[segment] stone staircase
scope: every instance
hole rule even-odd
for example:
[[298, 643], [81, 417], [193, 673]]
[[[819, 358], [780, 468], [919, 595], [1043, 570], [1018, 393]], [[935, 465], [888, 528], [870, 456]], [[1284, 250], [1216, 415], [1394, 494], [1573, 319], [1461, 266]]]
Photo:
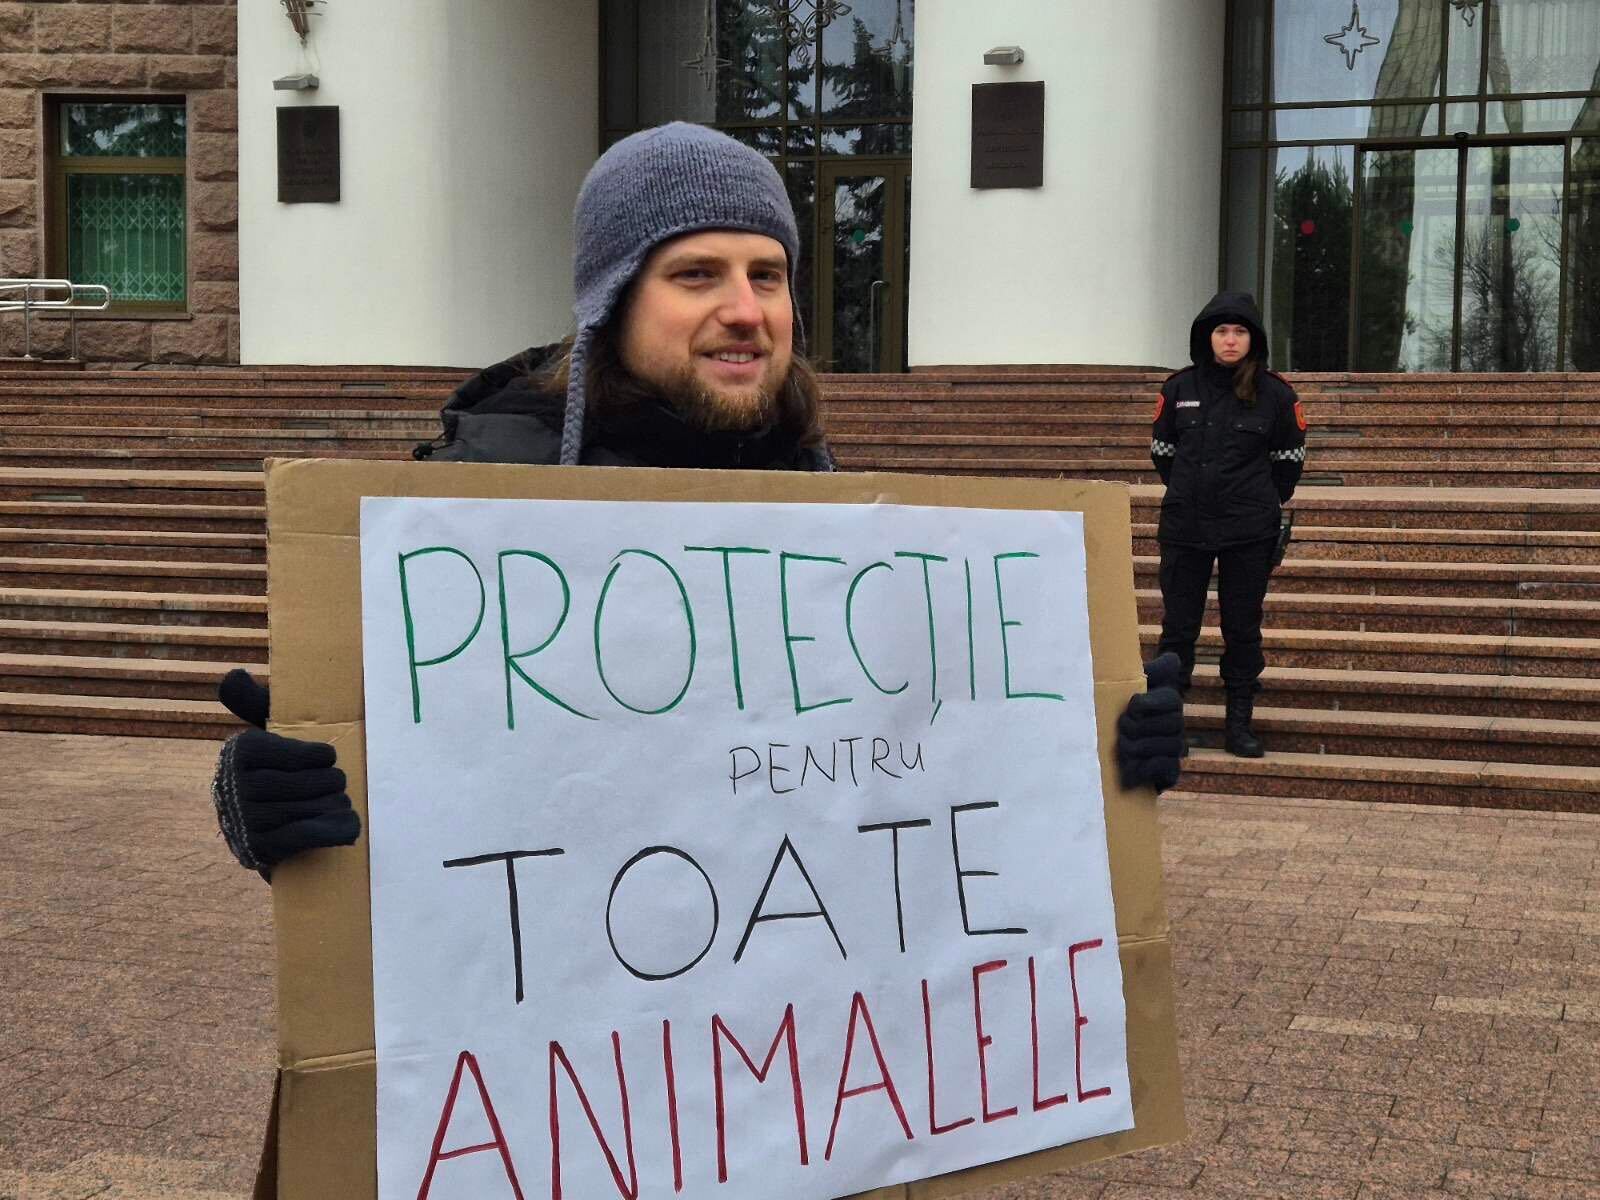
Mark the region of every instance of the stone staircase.
[[[1296, 539], [1267, 597], [1267, 671], [1256, 717], [1270, 754], [1254, 763], [1222, 755], [1215, 625], [1205, 634], [1189, 713], [1196, 742], [1183, 781], [1188, 791], [1600, 811], [1600, 415], [1600, 376], [1297, 376], [1313, 424], [1308, 474], [1296, 501]], [[260, 466], [263, 455], [402, 457], [437, 430], [435, 414], [462, 371], [277, 369], [0, 374], [0, 729], [217, 737], [237, 726], [212, 697], [223, 670], [266, 660], [265, 554]], [[947, 374], [826, 379], [829, 433], [844, 468], [1117, 478], [1133, 485], [1135, 579], [1143, 639], [1152, 646], [1160, 617], [1153, 532], [1160, 496], [1146, 457], [1156, 374]]]
[[[1600, 376], [1483, 377], [1301, 375], [1294, 379], [1312, 420], [1307, 473], [1296, 498], [1296, 538], [1272, 582], [1264, 627], [1268, 664], [1255, 721], [1270, 750], [1264, 761], [1239, 760], [1221, 753], [1222, 696], [1215, 663], [1221, 652], [1213, 598], [1188, 711], [1195, 744], [1181, 785], [1188, 791], [1600, 811]], [[1161, 616], [1154, 534], [1161, 492], [1148, 462], [1149, 422], [1161, 376], [1040, 373], [834, 379], [827, 408], [830, 438], [849, 468], [976, 474], [1074, 475], [1122, 480], [1133, 485], [1134, 571], [1143, 642], [1152, 652]]]

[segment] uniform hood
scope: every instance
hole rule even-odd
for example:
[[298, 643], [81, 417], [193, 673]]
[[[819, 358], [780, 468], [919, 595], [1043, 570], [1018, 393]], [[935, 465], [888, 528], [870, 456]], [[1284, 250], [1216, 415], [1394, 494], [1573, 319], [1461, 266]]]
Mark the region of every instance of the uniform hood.
[[1250, 293], [1241, 291], [1225, 291], [1217, 294], [1205, 306], [1192, 324], [1190, 337], [1191, 359], [1196, 366], [1204, 366], [1215, 362], [1210, 343], [1211, 332], [1220, 324], [1239, 324], [1248, 327], [1251, 335], [1251, 348], [1248, 356], [1266, 367], [1269, 354], [1268, 342], [1261, 315], [1254, 298]]

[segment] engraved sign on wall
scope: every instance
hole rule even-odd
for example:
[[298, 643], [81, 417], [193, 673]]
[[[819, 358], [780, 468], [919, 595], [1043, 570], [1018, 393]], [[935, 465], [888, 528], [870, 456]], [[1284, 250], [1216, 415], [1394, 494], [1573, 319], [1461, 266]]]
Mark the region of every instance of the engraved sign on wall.
[[340, 200], [340, 142], [338, 106], [296, 106], [277, 107], [278, 199], [281, 203], [336, 202]]
[[1037, 188], [1043, 185], [1045, 83], [1023, 82], [972, 85], [971, 188]]

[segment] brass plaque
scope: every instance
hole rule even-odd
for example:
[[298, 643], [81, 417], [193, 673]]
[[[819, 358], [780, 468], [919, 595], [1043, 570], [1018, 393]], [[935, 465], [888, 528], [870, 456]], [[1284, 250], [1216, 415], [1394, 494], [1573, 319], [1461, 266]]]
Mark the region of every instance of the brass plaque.
[[972, 85], [972, 107], [971, 188], [1031, 188], [1043, 185], [1045, 83], [1023, 82]]
[[338, 106], [294, 106], [277, 107], [278, 199], [281, 203], [336, 202], [340, 201], [340, 143]]

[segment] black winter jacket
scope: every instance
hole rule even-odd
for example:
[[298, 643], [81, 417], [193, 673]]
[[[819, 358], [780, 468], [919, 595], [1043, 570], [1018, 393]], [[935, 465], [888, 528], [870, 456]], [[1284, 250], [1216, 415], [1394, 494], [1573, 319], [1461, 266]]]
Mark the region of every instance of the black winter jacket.
[[[444, 461], [556, 464], [559, 460], [566, 397], [539, 388], [537, 376], [562, 351], [559, 345], [532, 348], [477, 373], [454, 392], [441, 412], [443, 430], [439, 438], [414, 449], [416, 458]], [[827, 448], [802, 446], [795, 434], [777, 425], [754, 431], [708, 431], [688, 425], [666, 404], [645, 403], [614, 412], [588, 410], [580, 461], [584, 465], [829, 471], [834, 468]]]
[[[1150, 456], [1167, 489], [1162, 502], [1157, 537], [1163, 543], [1218, 548], [1277, 536], [1281, 505], [1291, 498], [1304, 466], [1306, 421], [1304, 411], [1289, 383], [1266, 369], [1268, 342], [1252, 297], [1245, 293], [1223, 292], [1208, 304], [1191, 327], [1191, 355], [1195, 365], [1174, 374], [1163, 383], [1154, 418]], [[1251, 357], [1259, 360], [1254, 404], [1247, 405], [1234, 394], [1233, 369], [1216, 364], [1210, 345], [1210, 332], [1221, 323], [1243, 324], [1251, 330]]]

